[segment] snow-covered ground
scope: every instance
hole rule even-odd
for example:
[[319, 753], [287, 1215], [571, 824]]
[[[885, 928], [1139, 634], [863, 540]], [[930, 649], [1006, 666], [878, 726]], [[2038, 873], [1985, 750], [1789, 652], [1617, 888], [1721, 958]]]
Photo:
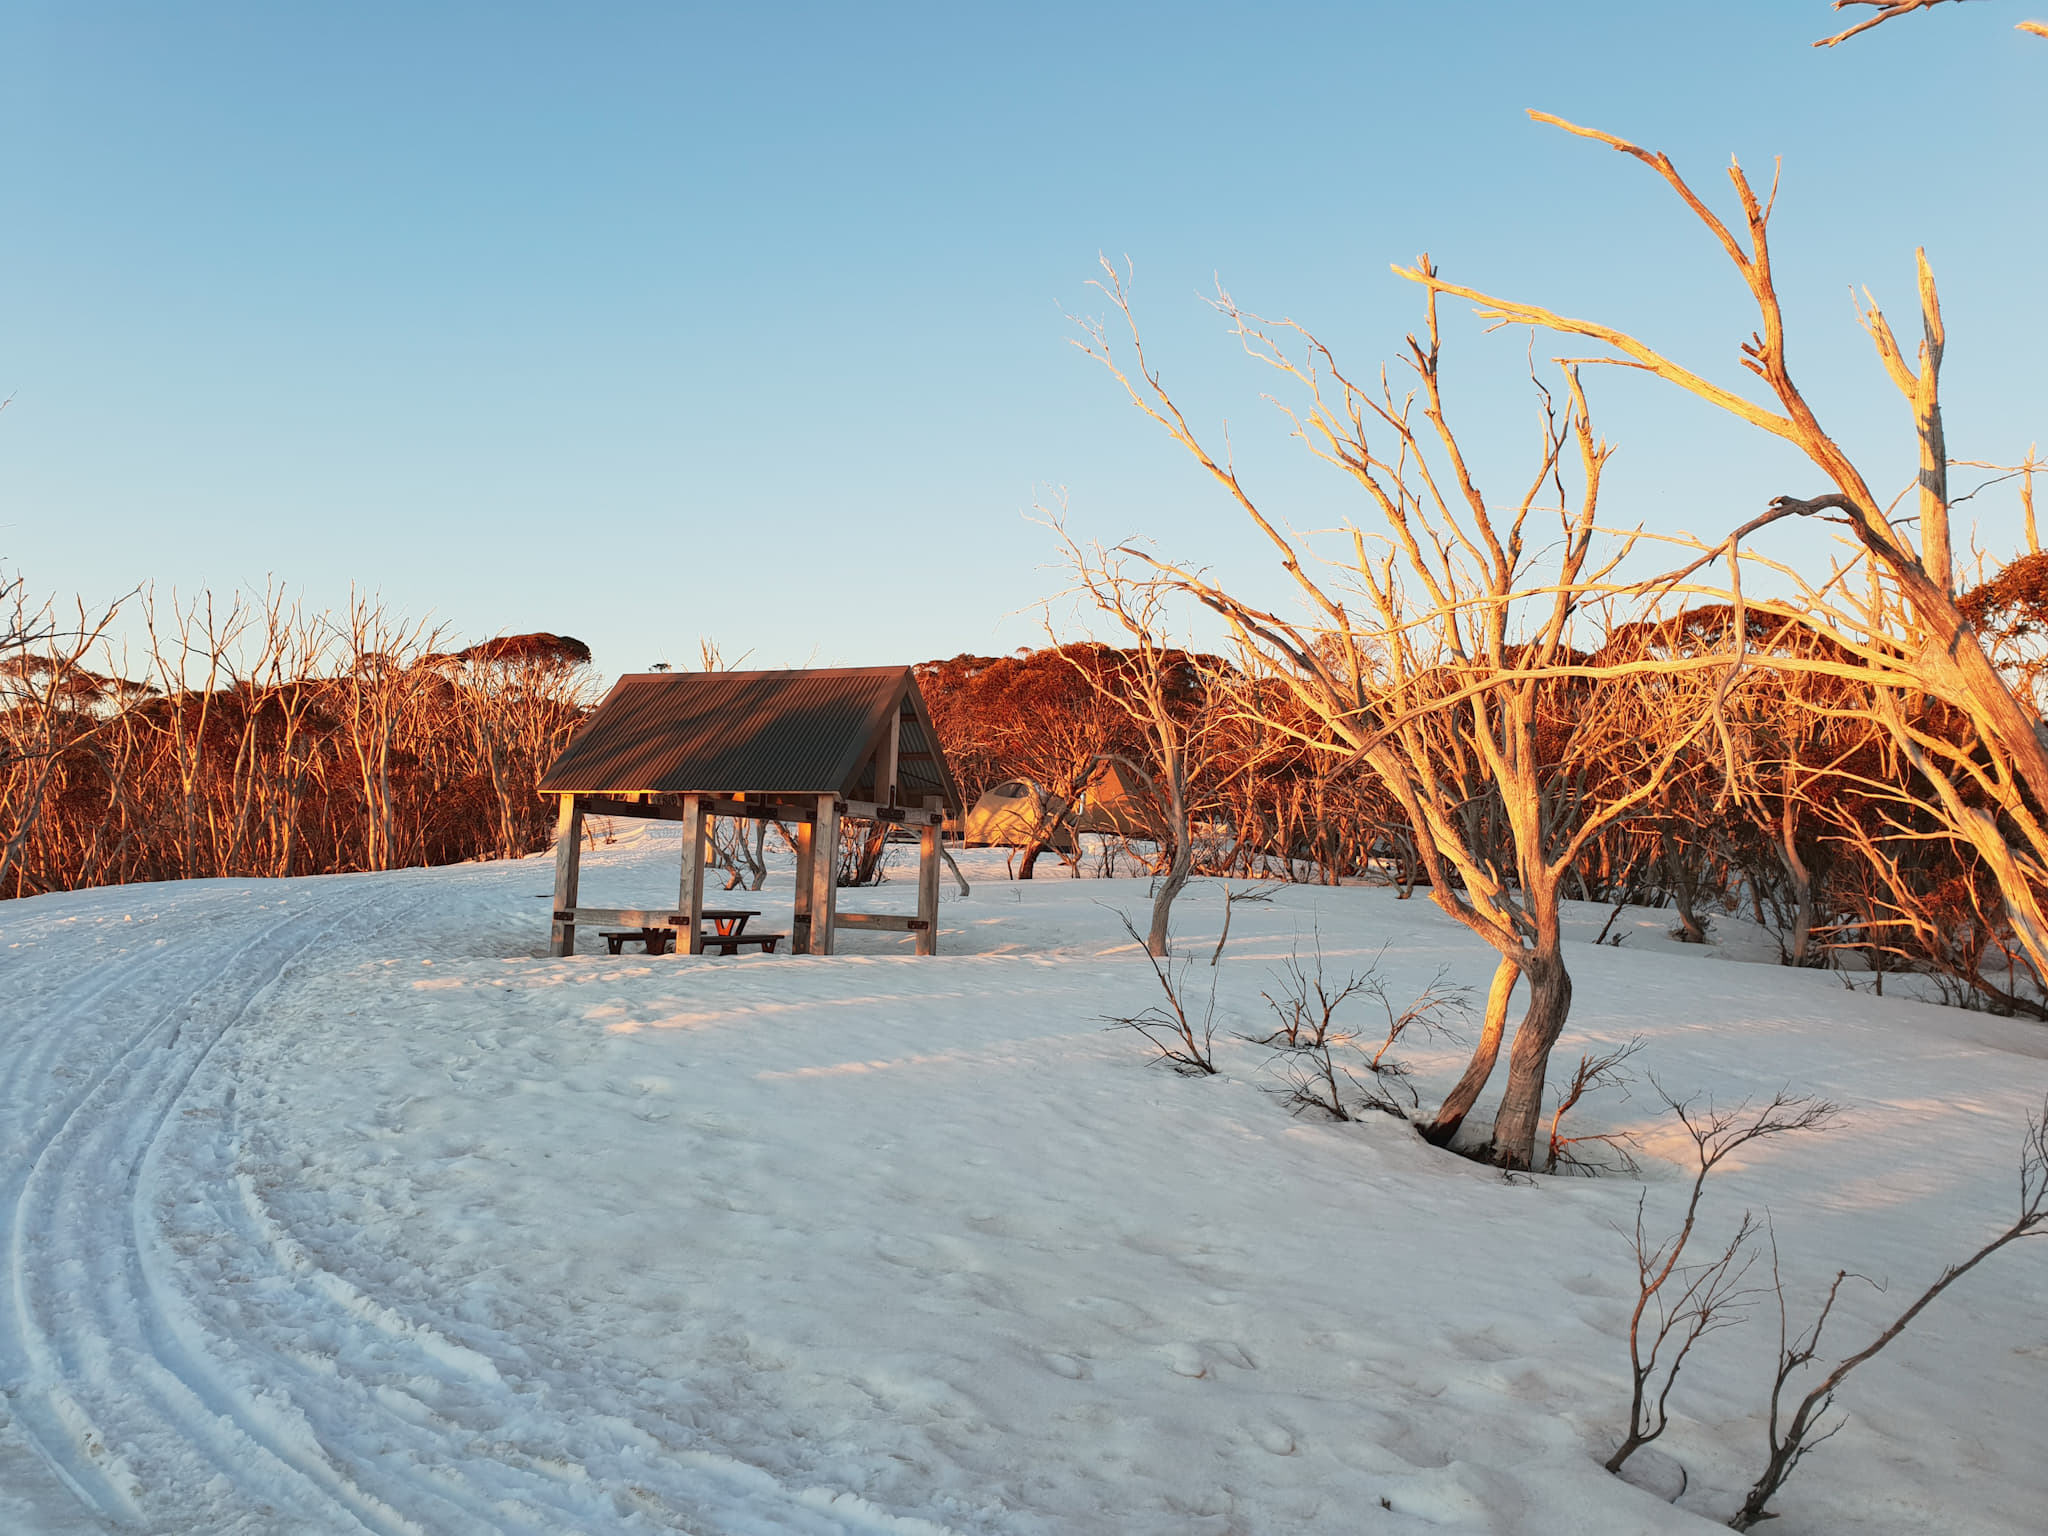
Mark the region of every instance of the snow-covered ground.
[[[966, 855], [972, 897], [946, 890], [941, 957], [916, 961], [885, 934], [846, 935], [835, 958], [544, 957], [547, 860], [360, 877], [118, 888], [0, 905], [0, 1205], [9, 1283], [0, 1288], [0, 1531], [935, 1533], [1658, 1532], [1714, 1529], [1758, 1466], [1774, 1316], [1709, 1340], [1678, 1386], [1668, 1438], [1641, 1458], [1648, 1483], [1689, 1483], [1677, 1506], [1600, 1470], [1623, 1416], [1630, 1264], [1618, 1231], [1646, 1190], [1652, 1227], [1668, 1224], [1682, 1190], [1672, 1129], [1647, 1091], [1590, 1101], [1581, 1128], [1633, 1128], [1646, 1142], [1643, 1179], [1505, 1181], [1382, 1116], [1345, 1126], [1289, 1117], [1254, 1046], [1277, 962], [1317, 937], [1332, 971], [1378, 962], [1404, 997], [1437, 973], [1483, 988], [1489, 957], [1421, 897], [1294, 886], [1236, 909], [1218, 984], [1220, 1079], [1175, 1078], [1100, 1019], [1153, 1002], [1156, 984], [1107, 907], [1144, 911], [1142, 881], [1003, 880], [1001, 854]], [[2020, 1129], [2048, 1086], [2048, 1029], [1926, 1006], [1666, 942], [1658, 914], [1630, 914], [1624, 947], [1573, 946], [1576, 1006], [1560, 1056], [1644, 1035], [1638, 1068], [1726, 1101], [1791, 1085], [1844, 1103], [1840, 1130], [1760, 1147], [1710, 1190], [1710, 1238], [1768, 1206], [1793, 1296], [1803, 1307], [1840, 1266], [1893, 1284], [1849, 1292], [1835, 1336], [1846, 1347], [2010, 1215]], [[1803, 1466], [1781, 1500], [1784, 1532], [2038, 1532], [2048, 1526], [2048, 1243], [1998, 1255], [1846, 1386], [1847, 1427]], [[673, 892], [675, 845], [662, 829], [627, 831], [586, 859], [585, 899], [656, 905]], [[1181, 933], [1207, 957], [1223, 903], [1202, 884], [1184, 898]], [[1449, 1044], [1410, 1051], [1428, 1102], [1462, 1063]], [[908, 881], [847, 898], [875, 910], [908, 907]], [[787, 876], [775, 877], [761, 923], [786, 929]]]

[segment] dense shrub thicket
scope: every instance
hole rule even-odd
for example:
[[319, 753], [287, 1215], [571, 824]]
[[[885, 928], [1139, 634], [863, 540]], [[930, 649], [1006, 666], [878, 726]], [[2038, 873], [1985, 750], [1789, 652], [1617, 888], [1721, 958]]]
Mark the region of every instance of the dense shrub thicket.
[[[0, 657], [0, 897], [138, 880], [303, 874], [445, 863], [537, 851], [551, 836], [550, 807], [534, 788], [595, 697], [590, 651], [571, 637], [533, 632], [455, 649], [441, 635], [360, 602], [347, 615], [305, 620], [273, 597], [214, 612], [202, 601], [147, 624], [154, 652], [131, 676], [107, 666], [89, 625], [62, 626], [18, 608]], [[1569, 894], [1584, 901], [1667, 908], [1680, 936], [1703, 941], [1718, 918], [1740, 913], [1777, 937], [1785, 964], [1896, 971], [1933, 975], [1957, 1003], [2043, 1018], [2043, 992], [1982, 859], [1923, 813], [1928, 794], [1850, 681], [1771, 662], [1825, 652], [1823, 636], [1749, 614], [1743, 670], [1719, 703], [1726, 730], [1697, 735], [1657, 797], [1592, 839], [1571, 871]], [[1189, 742], [1189, 834], [1195, 871], [1212, 876], [1330, 882], [1367, 876], [1425, 885], [1409, 819], [1378, 779], [1268, 677], [1253, 678], [1217, 657], [1169, 649], [1156, 663]], [[1073, 804], [1112, 758], [1131, 765], [1146, 836], [1078, 849], [1057, 838], [1023, 850], [1016, 868], [1027, 879], [1047, 845], [1095, 868], [1164, 868], [1169, 818], [1144, 793], [1157, 748], [1120, 702], [1135, 685], [1136, 653], [1090, 643], [924, 663], [916, 670], [967, 803], [1001, 780], [1024, 777]], [[1697, 719], [1698, 699], [1675, 697], [1669, 676], [1558, 677], [1537, 709], [1539, 756], [1559, 766], [1550, 814], [1566, 819]], [[1727, 607], [1702, 606], [1617, 630], [1582, 664], [1726, 649], [1733, 620]], [[1517, 863], [1497, 795], [1447, 732], [1443, 776], [1482, 864], [1512, 886]], [[2027, 556], [1965, 599], [1984, 629], [2012, 641], [2011, 668], [2022, 668], [2038, 618], [2041, 557]], [[1914, 728], [1962, 740], [1963, 723], [1926, 698]]]
[[[1881, 991], [1887, 971], [1932, 975], [1955, 1003], [2046, 1018], [2042, 984], [2014, 937], [1997, 882], [1972, 846], [1944, 833], [1923, 808], [1931, 796], [1853, 681], [1771, 662], [1824, 656], [1830, 641], [1793, 623], [1746, 615], [1746, 662], [1719, 703], [1726, 730], [1698, 734], [1656, 798], [1592, 839], [1570, 873], [1569, 895], [1588, 902], [1667, 909], [1679, 937], [1704, 942], [1717, 919], [1739, 914], [1775, 936], [1785, 965], [1854, 968]], [[1307, 710], [1291, 711], [1272, 679], [1253, 680], [1219, 659], [1174, 652], [1175, 696], [1201, 746], [1191, 783], [1196, 871], [1205, 875], [1327, 882], [1369, 876], [1426, 885], [1403, 810], [1364, 763], [1337, 749]], [[1130, 655], [1089, 643], [995, 657], [965, 655], [920, 667], [921, 682], [968, 803], [992, 783], [1026, 777], [1071, 803], [1107, 753], [1145, 761], [1149, 743], [1114, 697]], [[1560, 768], [1549, 811], [1562, 819], [1601, 797], [1603, 776], [1620, 782], [1698, 720], [1699, 699], [1678, 696], [1672, 678], [1641, 674], [1614, 678], [1562, 677], [1547, 685], [1537, 715], [1538, 756]], [[1726, 651], [1734, 618], [1726, 606], [1701, 604], [1665, 619], [1617, 628], [1600, 651], [1572, 658], [1588, 670], [1638, 657]], [[1446, 734], [1443, 778], [1464, 796], [1458, 812], [1485, 866], [1510, 885], [1517, 879], [1515, 851], [1496, 793]], [[1972, 602], [1989, 625], [2024, 630], [2028, 571], [1995, 577]], [[1966, 724], [1932, 698], [1920, 700], [1912, 725], [1929, 734], [1966, 741]], [[1127, 852], [1137, 868], [1163, 864], [1164, 849], [1139, 843]]]
[[161, 622], [146, 613], [151, 652], [138, 677], [108, 667], [92, 625], [69, 628], [17, 611], [10, 644], [0, 648], [0, 895], [15, 897], [92, 885], [211, 876], [274, 876], [401, 867], [528, 852], [546, 845], [551, 821], [535, 783], [574, 729], [590, 693], [589, 650], [577, 639], [544, 633], [503, 637], [458, 650], [443, 648], [441, 635], [359, 602], [346, 617], [305, 620], [278, 601], [231, 604], [223, 614], [203, 600]]

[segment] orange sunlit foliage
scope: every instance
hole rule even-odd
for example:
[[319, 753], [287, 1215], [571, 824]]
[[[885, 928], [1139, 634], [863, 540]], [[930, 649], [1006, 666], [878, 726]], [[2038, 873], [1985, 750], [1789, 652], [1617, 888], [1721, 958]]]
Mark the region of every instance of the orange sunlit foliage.
[[373, 604], [358, 603], [346, 620], [303, 620], [276, 601], [217, 612], [202, 603], [177, 611], [160, 630], [151, 614], [153, 682], [89, 666], [97, 654], [54, 635], [0, 660], [0, 896], [12, 897], [92, 885], [211, 876], [277, 876], [446, 863], [544, 848], [552, 824], [535, 784], [577, 723], [588, 693], [590, 651], [574, 638], [536, 632], [449, 651], [423, 628], [395, 623]]

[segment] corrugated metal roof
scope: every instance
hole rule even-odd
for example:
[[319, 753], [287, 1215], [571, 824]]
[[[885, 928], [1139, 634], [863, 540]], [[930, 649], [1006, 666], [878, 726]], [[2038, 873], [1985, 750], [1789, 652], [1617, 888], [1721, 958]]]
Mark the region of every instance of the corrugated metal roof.
[[926, 794], [940, 794], [958, 811], [958, 794], [928, 724], [929, 718], [909, 667], [780, 671], [632, 674], [621, 677], [540, 783], [543, 792], [608, 793], [669, 792], [874, 795], [872, 758], [894, 710], [903, 710], [899, 739], [899, 799], [914, 806]]

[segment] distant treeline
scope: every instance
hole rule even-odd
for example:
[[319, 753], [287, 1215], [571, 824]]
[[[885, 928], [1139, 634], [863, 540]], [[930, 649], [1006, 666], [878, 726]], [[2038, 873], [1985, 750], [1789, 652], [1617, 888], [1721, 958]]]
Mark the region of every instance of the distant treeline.
[[212, 876], [275, 876], [380, 869], [525, 853], [546, 846], [552, 825], [535, 783], [579, 721], [591, 689], [590, 651], [574, 638], [536, 632], [451, 650], [439, 631], [394, 617], [375, 601], [356, 601], [344, 615], [306, 615], [277, 596], [215, 604], [209, 597], [165, 611], [138, 599], [146, 653], [132, 670], [110, 666], [103, 641], [109, 616], [67, 624], [17, 601], [0, 645], [0, 896], [13, 897], [93, 885]]
[[[1667, 909], [1677, 936], [1703, 942], [1718, 916], [1741, 915], [1775, 937], [1784, 964], [1823, 967], [1849, 961], [1858, 973], [1912, 970], [1933, 976], [1956, 1003], [2041, 1017], [2043, 988], [2016, 937], [1996, 879], [1974, 847], [1944, 832], [1923, 809], [1933, 792], [1860, 699], [1861, 685], [1815, 668], [1832, 642], [1796, 624], [1749, 614], [1741, 673], [1700, 683], [1624, 670], [1631, 660], [1711, 653], [1728, 646], [1735, 619], [1727, 606], [1707, 605], [1614, 632], [1599, 652], [1569, 657], [1577, 667], [1615, 667], [1617, 677], [1562, 676], [1539, 688], [1533, 746], [1548, 785], [1541, 811], [1557, 835], [1569, 831], [1583, 807], [1609, 801], [1687, 735], [1658, 794], [1590, 839], [1567, 875], [1564, 895], [1591, 902]], [[1409, 817], [1377, 775], [1269, 677], [1255, 680], [1217, 658], [1170, 650], [1161, 660], [1187, 745], [1188, 835], [1196, 874], [1328, 882], [1369, 875], [1425, 885]], [[1128, 710], [1134, 654], [1091, 644], [924, 664], [918, 674], [967, 801], [1003, 779], [1029, 779], [1072, 805], [1108, 753], [1140, 764], [1163, 784], [1158, 737]], [[1453, 707], [1437, 716], [1443, 728], [1411, 739], [1484, 871], [1511, 889], [1523, 879], [1503, 799], [1465, 718]], [[1987, 586], [1973, 604], [1986, 628], [2027, 622], [2039, 597]], [[1910, 726], [1932, 739], [1966, 740], [1967, 722], [1937, 700], [1921, 698]], [[1162, 872], [1172, 863], [1171, 817], [1155, 802], [1149, 816], [1157, 841], [1128, 849], [1135, 867]], [[1024, 849], [1016, 867], [1025, 876], [1054, 839]], [[1718, 696], [1719, 727], [1699, 731], [1700, 712]]]
[[[144, 880], [373, 870], [526, 854], [549, 845], [552, 809], [535, 787], [596, 696], [589, 649], [571, 637], [535, 632], [454, 648], [441, 633], [359, 600], [343, 615], [305, 615], [278, 597], [137, 607], [148, 652], [132, 670], [107, 664], [104, 619], [61, 624], [16, 600], [0, 649], [0, 897]], [[1538, 692], [1533, 750], [1545, 767], [1544, 817], [1565, 830], [1689, 736], [1654, 796], [1589, 839], [1567, 875], [1565, 895], [1592, 902], [1667, 908], [1681, 937], [1704, 939], [1717, 915], [1741, 913], [1775, 936], [1785, 964], [1927, 972], [1962, 1003], [2041, 1016], [2042, 990], [1983, 857], [1924, 813], [1930, 790], [1847, 681], [1811, 664], [1832, 642], [1791, 622], [1748, 615], [1741, 675], [1711, 682], [1718, 726], [1700, 731], [1700, 684], [1626, 671], [1628, 661], [1726, 648], [1735, 621], [1728, 607], [1704, 606], [1619, 631]], [[924, 663], [917, 672], [968, 805], [995, 782], [1028, 778], [1071, 807], [1114, 759], [1151, 835], [1109, 851], [1109, 864], [1166, 872], [1184, 841], [1195, 874], [1324, 882], [1369, 875], [1426, 886], [1410, 817], [1376, 775], [1270, 675], [1254, 678], [1218, 657], [1171, 649], [1149, 655], [1092, 643]], [[1431, 732], [1408, 739], [1487, 876], [1512, 889], [1525, 877], [1494, 775], [1450, 707]], [[1986, 628], [2031, 623], [2042, 598], [1989, 585], [1974, 600]], [[1015, 866], [1026, 879], [1044, 852], [1103, 868], [1104, 848], [1074, 849], [1051, 822]], [[1963, 740], [1965, 723], [1924, 697], [1910, 726], [1930, 739]], [[1151, 690], [1171, 716], [1177, 756], [1137, 702]], [[1175, 773], [1183, 782], [1181, 822], [1169, 804]]]

